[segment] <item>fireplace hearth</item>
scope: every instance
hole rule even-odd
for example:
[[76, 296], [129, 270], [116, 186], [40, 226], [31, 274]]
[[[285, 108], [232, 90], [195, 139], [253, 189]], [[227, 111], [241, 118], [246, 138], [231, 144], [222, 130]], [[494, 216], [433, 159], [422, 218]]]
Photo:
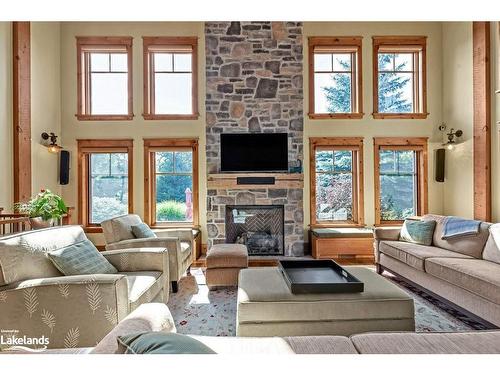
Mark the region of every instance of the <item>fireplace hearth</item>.
[[226, 243], [238, 243], [246, 245], [250, 256], [255, 255], [263, 256], [268, 255], [284, 255], [284, 205], [244, 205], [226, 206], [226, 207], [225, 223], [226, 233]]

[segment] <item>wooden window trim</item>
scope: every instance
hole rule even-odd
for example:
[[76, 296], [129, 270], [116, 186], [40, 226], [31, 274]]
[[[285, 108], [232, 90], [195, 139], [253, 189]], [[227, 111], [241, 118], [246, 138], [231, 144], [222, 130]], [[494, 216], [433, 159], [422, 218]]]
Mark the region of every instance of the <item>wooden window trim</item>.
[[381, 149], [400, 150], [412, 150], [417, 151], [417, 164], [418, 168], [417, 173], [418, 182], [417, 191], [417, 212], [414, 216], [420, 216], [428, 213], [428, 137], [377, 137], [373, 139], [374, 143], [374, 180], [375, 226], [384, 226], [399, 225], [403, 223], [403, 220], [381, 220], [380, 193], [380, 159], [379, 152]]
[[[77, 44], [77, 112], [76, 116], [79, 121], [124, 121], [133, 120], [133, 72], [132, 37], [119, 36], [107, 37], [100, 37], [96, 36], [86, 37], [76, 36]], [[115, 46], [125, 47], [127, 55], [128, 73], [128, 114], [91, 115], [86, 109], [90, 101], [90, 94], [88, 81], [89, 79], [89, 63], [82, 64], [82, 56], [84, 49], [112, 47]]]
[[[164, 228], [179, 227], [194, 228], [199, 226], [199, 160], [198, 149], [199, 143], [197, 138], [172, 138], [168, 139], [143, 139], [144, 145], [144, 221], [153, 228]], [[155, 206], [155, 199], [154, 162], [154, 158], [151, 157], [154, 151], [169, 148], [174, 148], [177, 147], [190, 147], [193, 151], [193, 222], [184, 223], [184, 222], [156, 223]]]
[[[364, 117], [363, 108], [362, 58], [362, 36], [353, 36], [351, 37], [309, 37], [308, 42], [309, 74], [309, 111], [308, 115], [310, 119], [360, 119]], [[352, 103], [353, 112], [347, 113], [315, 113], [314, 80], [314, 48], [320, 46], [336, 48], [341, 47], [353, 49], [356, 54], [356, 65], [351, 71], [356, 80], [356, 84], [352, 85], [352, 94], [353, 98]]]
[[[143, 112], [143, 118], [146, 120], [195, 120], [199, 118], [198, 101], [198, 37], [143, 37], [143, 103], [144, 107]], [[185, 45], [192, 46], [192, 114], [154, 114], [152, 106], [154, 102], [154, 89], [152, 85], [154, 81], [152, 76], [154, 73], [152, 67], [150, 56], [150, 46], [164, 46], [168, 47]]]
[[[427, 111], [427, 73], [426, 52], [427, 36], [372, 36], [373, 54], [372, 53], [373, 64], [373, 111], [372, 115], [374, 119], [426, 119], [429, 114]], [[419, 51], [421, 63], [418, 63], [419, 67], [415, 71], [414, 82], [419, 82], [419, 85], [414, 87], [414, 98], [418, 99], [417, 106], [421, 109], [417, 112], [407, 113], [378, 113], [378, 56], [379, 50], [385, 47], [395, 47], [415, 49], [413, 52]]]
[[[365, 227], [364, 214], [364, 169], [363, 137], [320, 137], [318, 138], [309, 138], [310, 164], [310, 179], [309, 183], [310, 191], [310, 227]], [[334, 149], [346, 149], [356, 151], [356, 155], [353, 158], [353, 169], [352, 173], [355, 178], [353, 192], [353, 212], [354, 220], [350, 221], [317, 221], [316, 216], [316, 172], [315, 153], [318, 147], [326, 147]]]
[[88, 155], [97, 150], [100, 152], [115, 152], [120, 151], [127, 152], [128, 156], [128, 212], [133, 214], [133, 139], [77, 139], [78, 149], [78, 164], [77, 168], [78, 172], [78, 223], [83, 226], [85, 231], [89, 233], [102, 233], [102, 229], [100, 225], [96, 225], [89, 222], [89, 214], [88, 209], [89, 205], [88, 194]]

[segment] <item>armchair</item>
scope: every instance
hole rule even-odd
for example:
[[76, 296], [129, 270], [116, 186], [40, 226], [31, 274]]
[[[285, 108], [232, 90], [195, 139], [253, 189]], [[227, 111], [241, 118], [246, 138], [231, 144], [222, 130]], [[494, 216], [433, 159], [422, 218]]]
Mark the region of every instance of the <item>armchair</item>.
[[66, 276], [61, 275], [44, 253], [87, 239], [80, 226], [64, 226], [27, 232], [0, 238], [0, 327], [18, 337], [48, 337], [48, 348], [67, 348], [92, 346], [106, 335], [126, 316], [141, 304], [156, 301], [167, 303], [169, 294], [168, 252], [161, 248], [145, 248], [107, 251], [102, 253], [118, 270], [118, 274], [101, 274]]
[[106, 220], [101, 223], [106, 243], [106, 250], [143, 247], [156, 247], [167, 248], [169, 255], [169, 277], [174, 294], [178, 291], [178, 282], [185, 272], [190, 273], [190, 269], [192, 262], [192, 254], [194, 250], [194, 241], [193, 232], [191, 228], [179, 229], [155, 229], [153, 231], [157, 237], [153, 238], [136, 238], [132, 232], [131, 226], [143, 223], [139, 215], [129, 214]]

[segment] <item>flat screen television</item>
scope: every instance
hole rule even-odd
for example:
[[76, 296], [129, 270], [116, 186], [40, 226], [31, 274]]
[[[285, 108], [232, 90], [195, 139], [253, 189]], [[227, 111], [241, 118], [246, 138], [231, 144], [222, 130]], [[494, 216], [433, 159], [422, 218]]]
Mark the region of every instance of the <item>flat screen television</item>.
[[221, 136], [221, 172], [288, 172], [288, 137], [286, 133], [223, 133]]

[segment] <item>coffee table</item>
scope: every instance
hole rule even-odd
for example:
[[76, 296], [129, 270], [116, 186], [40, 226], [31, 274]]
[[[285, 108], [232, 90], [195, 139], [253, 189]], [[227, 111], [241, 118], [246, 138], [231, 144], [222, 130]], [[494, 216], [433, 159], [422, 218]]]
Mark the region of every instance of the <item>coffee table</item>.
[[240, 271], [237, 304], [237, 336], [281, 336], [341, 335], [346, 336], [363, 332], [384, 331], [415, 331], [413, 299], [399, 287], [367, 268], [363, 267], [343, 267], [364, 283], [364, 292], [358, 293], [320, 294], [292, 294], [278, 268], [274, 267], [244, 269]]

